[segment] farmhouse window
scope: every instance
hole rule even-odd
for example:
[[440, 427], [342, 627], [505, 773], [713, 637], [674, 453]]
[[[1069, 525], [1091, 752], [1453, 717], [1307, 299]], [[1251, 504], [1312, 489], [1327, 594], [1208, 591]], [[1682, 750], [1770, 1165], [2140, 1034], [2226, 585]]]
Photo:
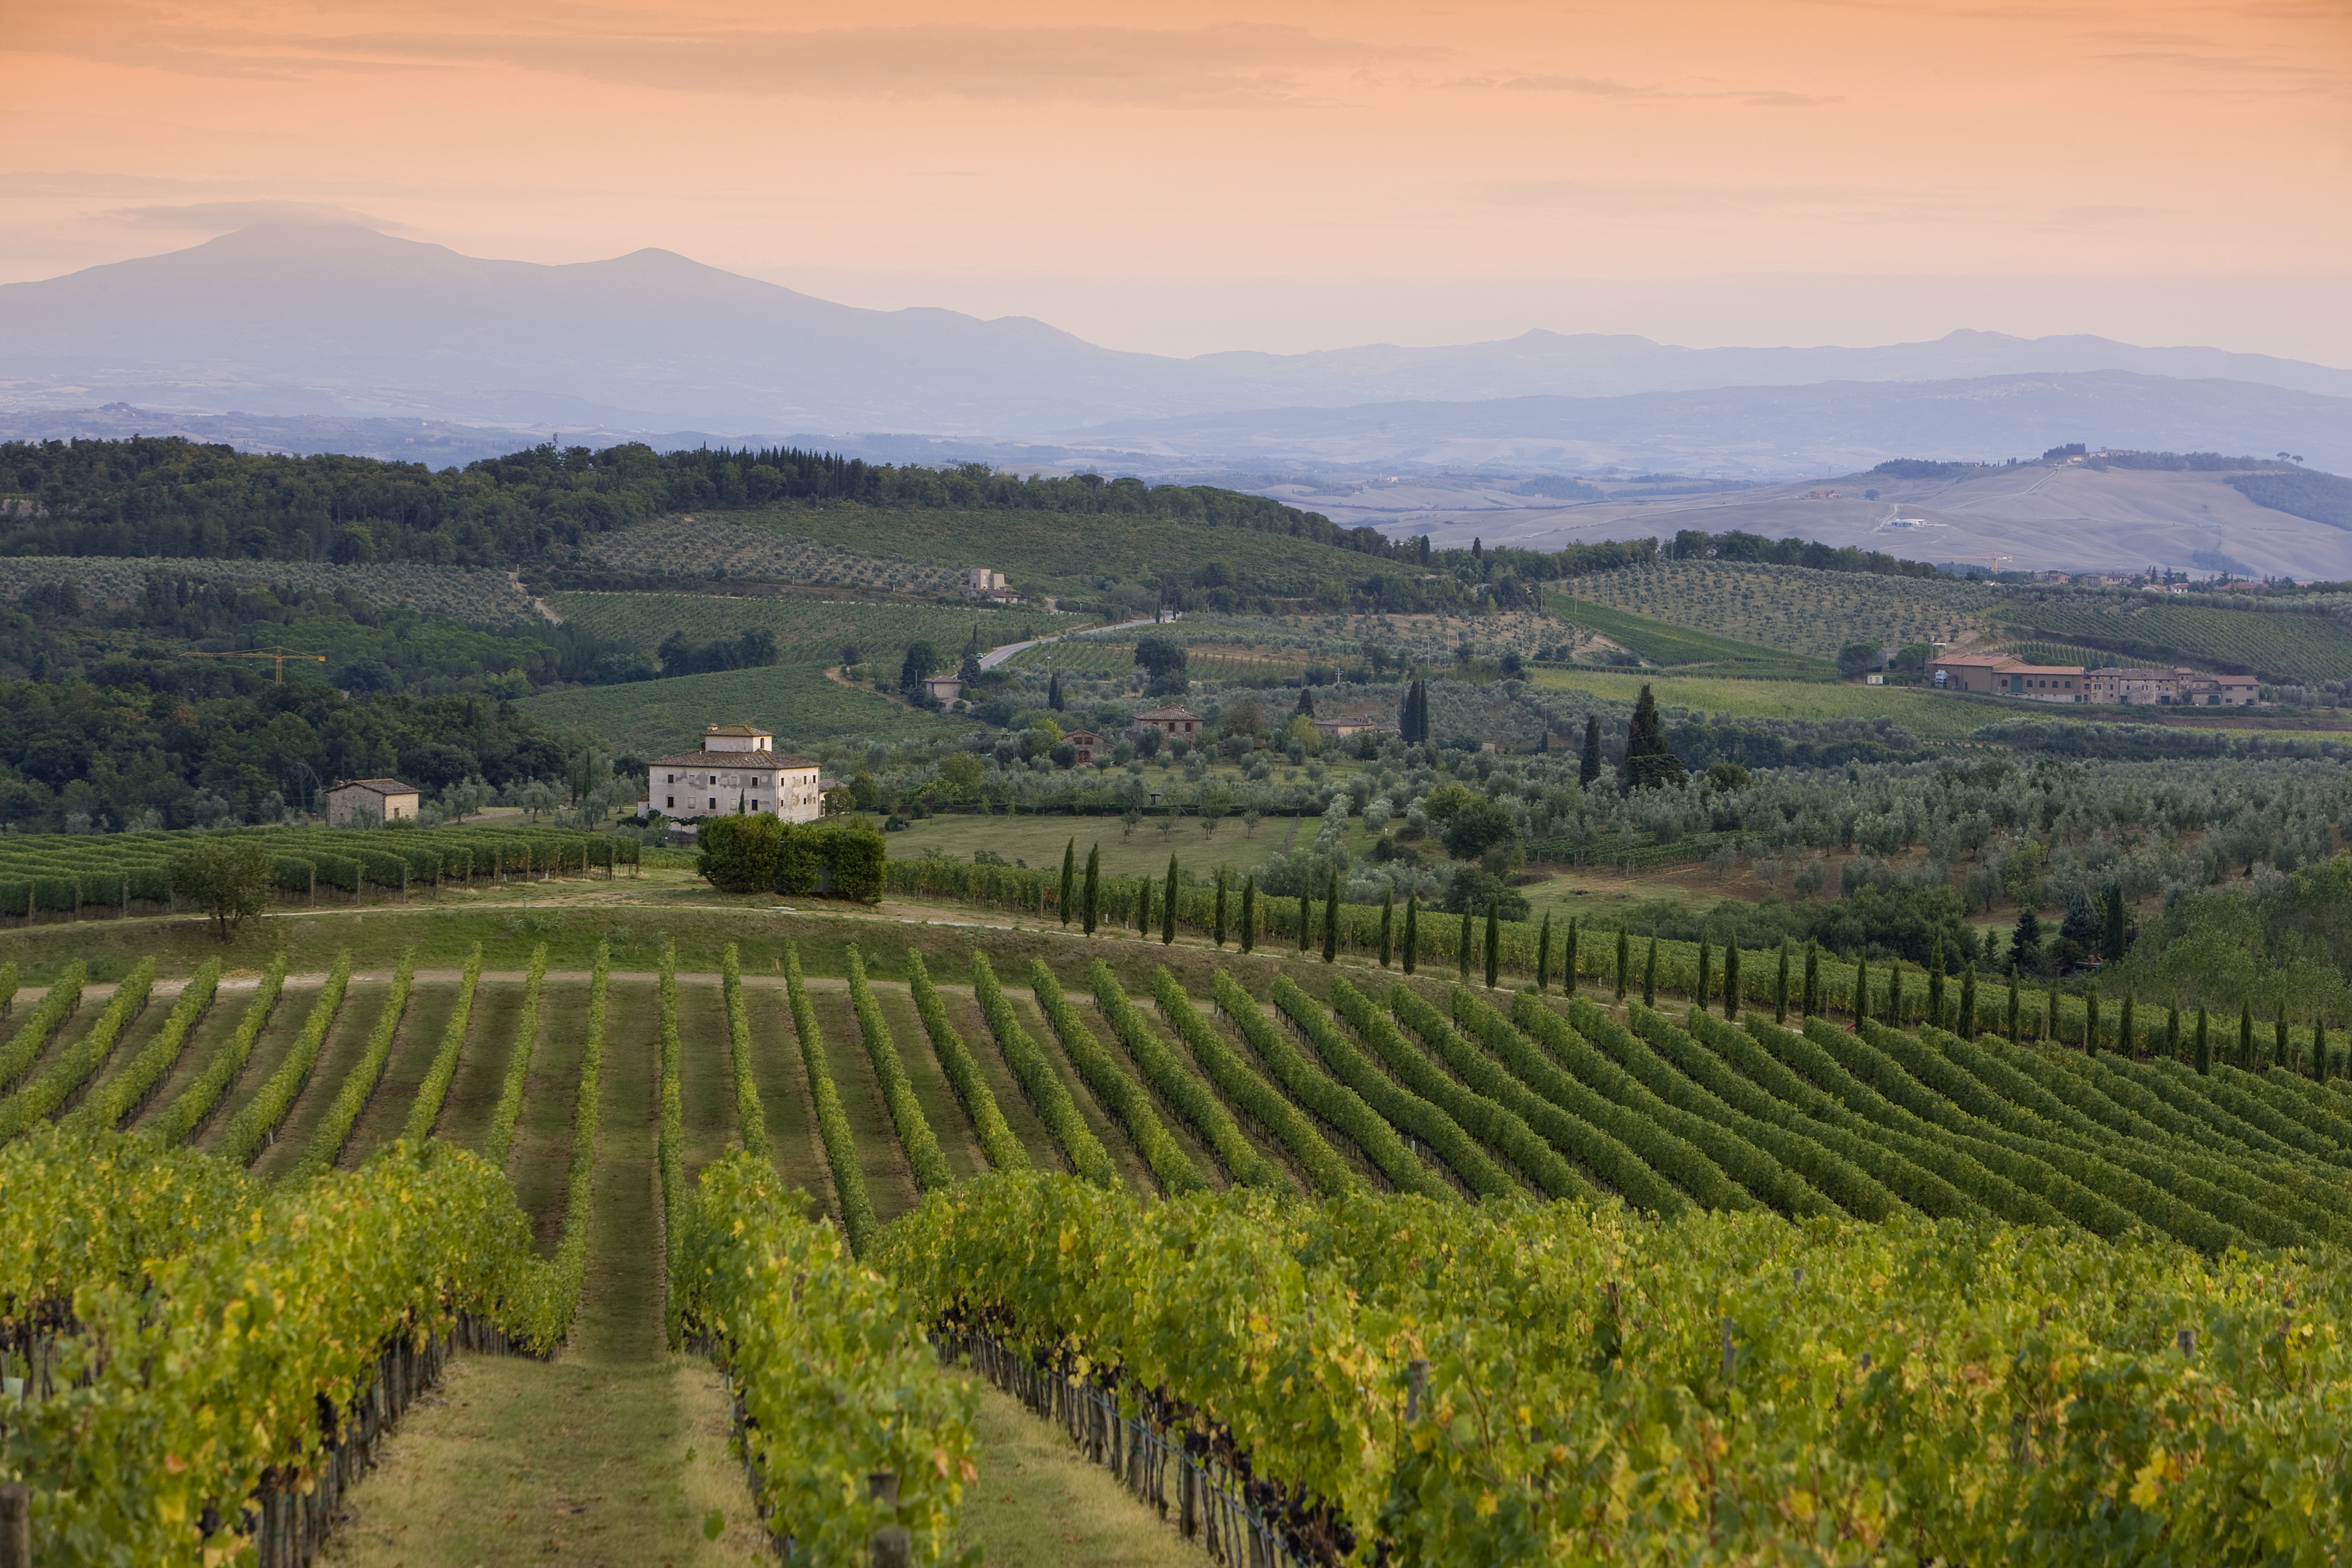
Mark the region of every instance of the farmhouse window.
[[674, 795], [666, 797], [666, 806], [668, 808], [674, 808], [676, 804]]

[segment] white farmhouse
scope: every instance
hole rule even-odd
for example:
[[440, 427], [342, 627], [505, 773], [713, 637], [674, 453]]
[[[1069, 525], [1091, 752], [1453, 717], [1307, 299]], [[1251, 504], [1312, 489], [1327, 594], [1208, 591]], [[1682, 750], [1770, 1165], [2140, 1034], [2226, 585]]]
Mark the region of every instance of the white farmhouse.
[[657, 810], [669, 817], [692, 820], [710, 816], [766, 813], [790, 823], [814, 822], [824, 812], [817, 762], [774, 752], [772, 732], [741, 724], [722, 726], [707, 724], [698, 751], [655, 759], [649, 766], [647, 792], [637, 806], [640, 816]]

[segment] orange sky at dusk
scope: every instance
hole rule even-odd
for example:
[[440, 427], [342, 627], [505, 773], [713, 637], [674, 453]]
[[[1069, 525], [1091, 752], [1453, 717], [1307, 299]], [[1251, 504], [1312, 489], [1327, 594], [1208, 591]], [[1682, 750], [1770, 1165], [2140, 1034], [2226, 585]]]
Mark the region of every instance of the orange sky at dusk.
[[2352, 2], [2297, 0], [2237, 5], [1765, 3], [1129, 5], [722, 4], [145, 4], [139, 0], [16, 0], [0, 47], [0, 279], [24, 279], [194, 243], [278, 202], [346, 209], [473, 255], [568, 262], [656, 246], [850, 303], [1031, 314], [1112, 346], [1174, 353], [1459, 341], [1528, 329], [1630, 331], [1686, 343], [1878, 342], [1969, 326], [2027, 333], [2088, 330], [2147, 343], [2202, 342], [2352, 365]]

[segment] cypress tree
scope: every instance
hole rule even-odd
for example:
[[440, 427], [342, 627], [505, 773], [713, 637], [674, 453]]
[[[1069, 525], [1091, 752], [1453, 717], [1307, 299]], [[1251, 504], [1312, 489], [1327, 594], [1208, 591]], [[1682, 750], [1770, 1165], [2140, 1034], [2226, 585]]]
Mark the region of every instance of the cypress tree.
[[1654, 935], [1649, 944], [1643, 979], [1643, 1003], [1644, 1006], [1655, 1009], [1655, 986], [1658, 950], [1658, 939]]
[[2019, 966], [2012, 961], [2009, 980], [2006, 1026], [2006, 1037], [2012, 1045], [2021, 1044], [2021, 1004]]
[[1415, 973], [1417, 962], [1418, 932], [1417, 925], [1418, 909], [1418, 888], [1409, 893], [1404, 921], [1401, 964], [1403, 973], [1409, 976]]
[[2164, 1055], [2168, 1059], [2178, 1060], [2180, 1055], [2180, 1015], [2177, 1000], [2168, 1005], [2164, 1041]]
[[1540, 923], [1538, 939], [1537, 967], [1537, 991], [1539, 995], [1548, 993], [1549, 975], [1549, 948], [1550, 911], [1547, 910]]
[[1307, 881], [1303, 883], [1299, 901], [1297, 940], [1297, 951], [1303, 954], [1309, 950], [1312, 927], [1311, 891], [1311, 871]]
[[1139, 934], [1148, 938], [1150, 932], [1153, 909], [1153, 890], [1151, 879], [1148, 876], [1139, 878], [1136, 916]]
[[1697, 975], [1694, 997], [1694, 1004], [1704, 1012], [1712, 999], [1713, 961], [1709, 931], [1703, 929], [1697, 961]]
[[1774, 993], [1775, 1024], [1785, 1024], [1788, 1016], [1790, 995], [1790, 947], [1788, 938], [1784, 934], [1780, 950]]
[[1822, 984], [1820, 959], [1820, 946], [1818, 939], [1809, 939], [1803, 973], [1800, 1016], [1808, 1017], [1820, 1016], [1823, 1011]]
[[1085, 869], [1083, 889], [1083, 929], [1086, 935], [1092, 936], [1097, 930], [1100, 910], [1099, 848], [1097, 843], [1091, 847]]
[[2119, 1019], [2117, 1043], [2116, 1047], [2119, 1053], [2137, 1059], [2141, 1054], [2137, 1047], [2136, 1019], [2136, 994], [2127, 987]]
[[1926, 1020], [1937, 1027], [1945, 1025], [1946, 975], [1942, 939], [1939, 932], [1933, 940], [1927, 980]]
[[1891, 960], [1887, 986], [1885, 1014], [1883, 1020], [1889, 1027], [1901, 1028], [1904, 1008], [1903, 985], [1904, 977], [1900, 959]]
[[1049, 689], [1047, 699], [1047, 705], [1050, 710], [1059, 711], [1065, 710], [1065, 700], [1057, 668], [1049, 677]]
[[1341, 891], [1338, 871], [1334, 870], [1328, 880], [1322, 947], [1323, 961], [1328, 963], [1336, 961], [1340, 917]]
[[2124, 954], [2127, 939], [2126, 917], [2124, 900], [2119, 884], [2111, 884], [2105, 893], [2101, 948], [2101, 958], [2110, 963], [2119, 960]]
[[1161, 939], [1164, 945], [1173, 944], [1181, 889], [1177, 856], [1171, 852], [1161, 906]]
[[1485, 933], [1484, 952], [1486, 983], [1488, 989], [1494, 989], [1498, 982], [1500, 937], [1499, 898], [1489, 900]]
[[1725, 952], [1723, 992], [1723, 1013], [1727, 1021], [1737, 1021], [1743, 999], [1740, 973], [1740, 952], [1736, 940], [1727, 942]]
[[1625, 753], [1619, 769], [1620, 784], [1628, 789], [1678, 785], [1686, 782], [1687, 773], [1669, 748], [1664, 735], [1662, 720], [1650, 685], [1643, 684], [1629, 725]]
[[1384, 970], [1391, 963], [1394, 905], [1392, 883], [1384, 893], [1380, 923], [1380, 963]]
[[2283, 1068], [2291, 1068], [2292, 1063], [2288, 1035], [2288, 1026], [2284, 1001], [2279, 1006], [2275, 1022], [2275, 1053], [2272, 1059], [2273, 1064]]
[[2097, 986], [2094, 984], [2086, 990], [2084, 1047], [2086, 1054], [2095, 1054], [2100, 1047], [2102, 1032], [2100, 1023], [2099, 995]]
[[1614, 1000], [1622, 1005], [1627, 994], [1630, 966], [1630, 943], [1628, 931], [1622, 925], [1617, 934], [1614, 990]]
[[2312, 1029], [2312, 1053], [2310, 1076], [2316, 1082], [2324, 1082], [2327, 1077], [2325, 1024], [2323, 1017], [2315, 1015]]
[[1214, 895], [1213, 936], [1214, 946], [1221, 951], [1227, 939], [1227, 905], [1228, 872], [1222, 864], [1217, 870]]
[[1563, 952], [1562, 983], [1564, 994], [1572, 997], [1577, 994], [1579, 979], [1579, 945], [1580, 927], [1578, 918], [1571, 917], [1566, 932]]
[[2242, 1016], [2239, 1034], [2239, 1058], [2238, 1064], [2242, 1070], [2252, 1071], [2254, 1068], [2254, 1047], [2250, 1002], [2242, 1005]]
[[1960, 991], [1958, 1030], [1963, 1038], [1973, 1041], [1979, 1033], [1978, 1011], [1978, 980], [1976, 964], [1971, 961], [1963, 972]]
[[1245, 954], [1254, 951], [1257, 925], [1256, 904], [1254, 875], [1246, 876], [1242, 889], [1240, 913], [1240, 950]]
[[1061, 923], [1066, 928], [1072, 921], [1076, 872], [1075, 854], [1075, 839], [1074, 835], [1066, 845], [1066, 850], [1060, 876], [1058, 901]]
[[1853, 1018], [1858, 1023], [1866, 1016], [1869, 1005], [1869, 984], [1866, 954], [1858, 954], [1855, 963], [1855, 981], [1851, 1010]]
[[1588, 789], [1600, 776], [1602, 766], [1600, 724], [1596, 714], [1588, 718], [1580, 768], [1580, 786]]
[[2211, 1068], [2211, 1058], [2209, 1033], [2209, 1018], [2206, 1007], [2200, 1004], [2198, 1012], [2194, 1041], [2194, 1068], [2200, 1075], [2209, 1075]]

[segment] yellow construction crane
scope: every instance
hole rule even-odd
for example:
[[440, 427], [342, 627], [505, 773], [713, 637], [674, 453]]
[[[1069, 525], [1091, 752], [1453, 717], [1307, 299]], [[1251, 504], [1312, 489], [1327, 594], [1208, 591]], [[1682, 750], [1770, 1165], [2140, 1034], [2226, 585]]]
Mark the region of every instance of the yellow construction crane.
[[288, 659], [326, 662], [326, 657], [286, 650], [281, 645], [270, 648], [221, 652], [189, 650], [184, 651], [184, 657], [236, 658], [256, 658], [274, 660], [275, 684], [284, 685], [283, 668]]

